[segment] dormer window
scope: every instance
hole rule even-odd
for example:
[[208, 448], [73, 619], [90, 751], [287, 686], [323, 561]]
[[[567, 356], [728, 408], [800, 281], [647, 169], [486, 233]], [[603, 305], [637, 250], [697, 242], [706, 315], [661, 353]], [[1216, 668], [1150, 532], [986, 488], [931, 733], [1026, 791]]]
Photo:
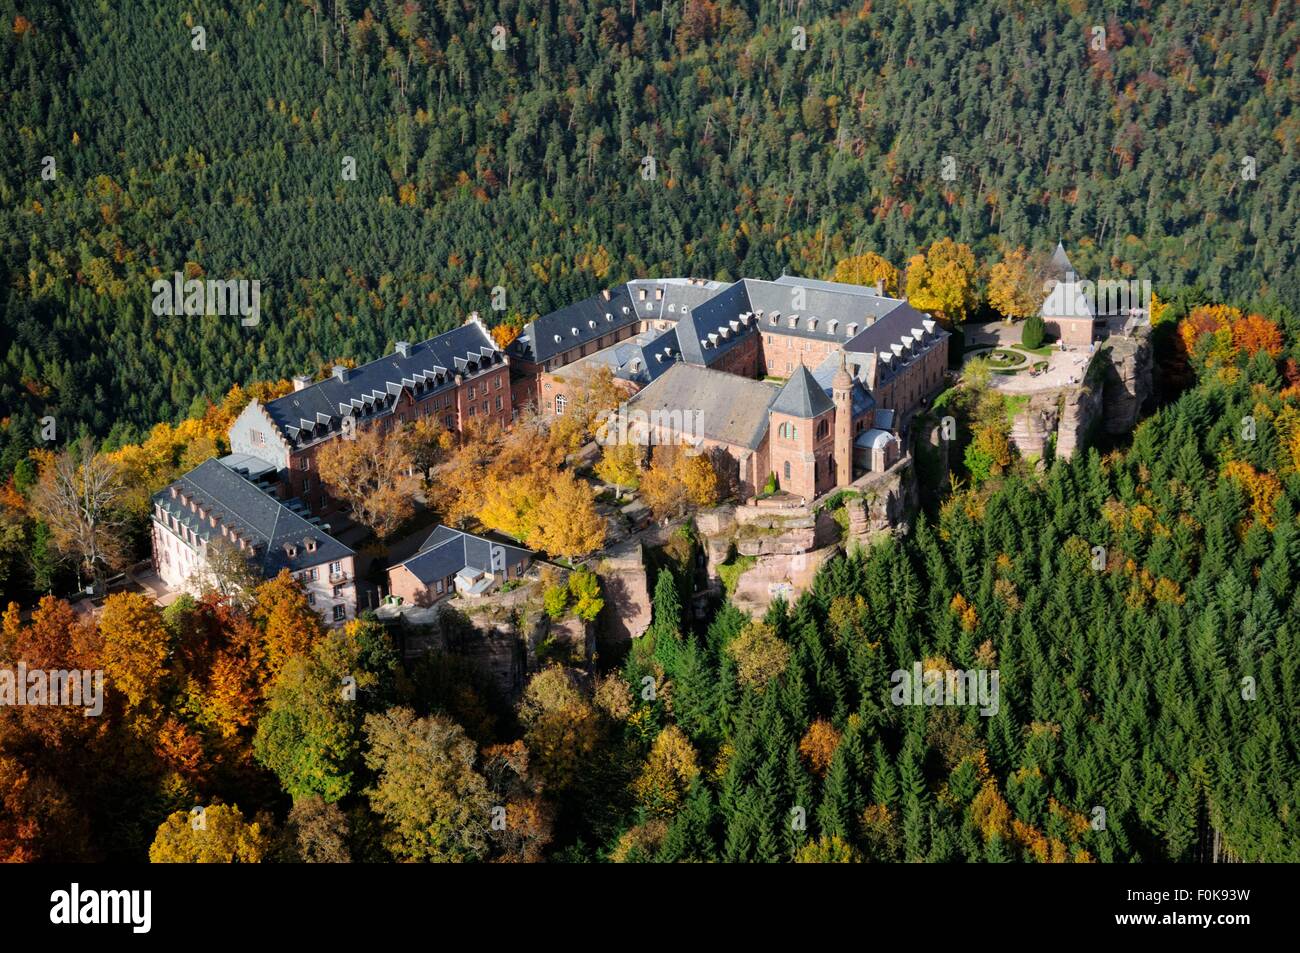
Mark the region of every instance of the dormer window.
[[847, 326], [846, 336], [851, 338], [851, 337], [855, 336], [858, 330], [858, 323], [852, 323]]
[[809, 318], [807, 327], [809, 331], [815, 331], [817, 323], [818, 318], [812, 317], [814, 318]]
[[828, 325], [828, 334], [835, 334], [837, 329], [838, 324], [838, 320], [832, 318]]
[[597, 326], [597, 325], [595, 320], [590, 320], [589, 323], [589, 327], [594, 330]]

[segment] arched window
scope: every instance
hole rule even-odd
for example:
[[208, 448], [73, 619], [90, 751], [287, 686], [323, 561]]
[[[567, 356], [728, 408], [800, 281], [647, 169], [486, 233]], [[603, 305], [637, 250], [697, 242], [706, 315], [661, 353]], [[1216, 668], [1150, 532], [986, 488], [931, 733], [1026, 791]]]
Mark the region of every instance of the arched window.
[[789, 461], [787, 459], [784, 464], [783, 470], [784, 478], [787, 482], [791, 480], [791, 466]]

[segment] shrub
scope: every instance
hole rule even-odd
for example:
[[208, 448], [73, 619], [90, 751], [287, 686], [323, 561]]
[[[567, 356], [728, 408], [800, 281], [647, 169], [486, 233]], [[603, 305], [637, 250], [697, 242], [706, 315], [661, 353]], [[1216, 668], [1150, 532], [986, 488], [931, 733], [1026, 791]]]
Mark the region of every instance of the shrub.
[[563, 617], [567, 611], [569, 596], [569, 588], [563, 584], [557, 584], [546, 589], [544, 595], [544, 606], [546, 614], [551, 618], [557, 620]]
[[1022, 330], [1022, 345], [1029, 349], [1036, 349], [1042, 346], [1045, 336], [1045, 327], [1041, 315], [1032, 315], [1025, 320]]

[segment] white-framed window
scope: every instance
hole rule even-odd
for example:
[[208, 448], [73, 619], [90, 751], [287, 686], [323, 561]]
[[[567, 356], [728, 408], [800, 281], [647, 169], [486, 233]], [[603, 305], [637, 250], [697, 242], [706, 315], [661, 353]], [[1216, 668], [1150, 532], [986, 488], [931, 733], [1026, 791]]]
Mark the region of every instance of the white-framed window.
[[566, 396], [562, 394], [560, 394], [555, 397], [555, 412], [557, 416], [564, 414], [567, 401]]
[[346, 607], [342, 604], [333, 605], [333, 621], [343, 621], [346, 617]]
[[334, 561], [329, 564], [329, 570], [331, 575], [338, 575], [341, 571], [341, 561]]

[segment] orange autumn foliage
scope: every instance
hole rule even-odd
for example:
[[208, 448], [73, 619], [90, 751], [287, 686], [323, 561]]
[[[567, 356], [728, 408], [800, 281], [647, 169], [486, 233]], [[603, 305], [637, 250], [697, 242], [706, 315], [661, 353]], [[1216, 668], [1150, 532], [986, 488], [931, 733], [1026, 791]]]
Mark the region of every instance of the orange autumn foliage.
[[812, 722], [799, 744], [800, 753], [809, 765], [810, 769], [818, 776], [824, 778], [831, 764], [832, 760], [841, 740], [841, 734], [827, 719], [819, 718]]
[[1271, 530], [1274, 526], [1273, 516], [1277, 500], [1282, 490], [1280, 480], [1272, 473], [1256, 471], [1252, 465], [1245, 461], [1235, 460], [1225, 465], [1222, 472], [1224, 477], [1238, 481], [1250, 497], [1252, 518]]

